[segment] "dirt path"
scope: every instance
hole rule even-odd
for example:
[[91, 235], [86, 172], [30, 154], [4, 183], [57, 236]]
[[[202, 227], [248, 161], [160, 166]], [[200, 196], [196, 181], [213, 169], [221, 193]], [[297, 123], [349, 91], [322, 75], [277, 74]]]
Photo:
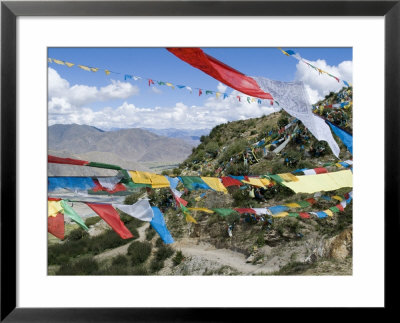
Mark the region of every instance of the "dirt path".
[[[94, 258], [99, 261], [103, 260], [107, 258], [114, 257], [118, 255], [126, 255], [127, 253], [128, 248], [131, 242], [111, 250], [106, 251], [95, 256]], [[137, 229], [139, 234], [139, 238], [134, 241], [144, 241], [145, 239], [145, 232], [146, 228], [150, 225], [149, 224], [148, 222]]]
[[218, 263], [222, 266], [229, 266], [235, 269], [241, 273], [247, 275], [254, 273], [262, 267], [259, 265], [253, 265], [250, 263], [246, 263], [246, 258], [243, 254], [227, 249], [217, 249], [211, 245], [206, 244], [202, 243], [197, 245], [192, 242], [188, 239], [184, 239], [173, 244], [174, 249], [181, 250], [184, 256], [194, 256], [204, 258], [204, 259]]

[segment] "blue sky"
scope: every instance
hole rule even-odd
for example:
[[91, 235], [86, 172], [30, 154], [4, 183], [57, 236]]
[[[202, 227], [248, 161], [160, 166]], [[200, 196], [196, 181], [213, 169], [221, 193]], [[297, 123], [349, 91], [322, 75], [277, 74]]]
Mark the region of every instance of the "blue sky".
[[[204, 94], [199, 97], [196, 90], [191, 94], [187, 90], [162, 86], [148, 86], [147, 81], [124, 80], [124, 75], [128, 74], [160, 81], [217, 91], [241, 95], [230, 88], [226, 88], [216, 80], [180, 60], [164, 48], [48, 48], [48, 57], [77, 64], [70, 67], [49, 62], [49, 124], [60, 123], [85, 123], [106, 129], [116, 127], [147, 127], [164, 128], [172, 127], [189, 129], [206, 127], [210, 128], [219, 123], [267, 114], [274, 111], [274, 107], [264, 105], [256, 107], [252, 105], [246, 106], [242, 103], [219, 99]], [[276, 48], [201, 48], [208, 54], [249, 76], [263, 76], [271, 79], [284, 81], [303, 80], [312, 102], [330, 91], [342, 87], [326, 75], [321, 75], [304, 64], [284, 55]], [[315, 65], [352, 83], [352, 48], [290, 48]], [[121, 74], [106, 75], [104, 71], [88, 72], [77, 67], [78, 64], [107, 69]]]

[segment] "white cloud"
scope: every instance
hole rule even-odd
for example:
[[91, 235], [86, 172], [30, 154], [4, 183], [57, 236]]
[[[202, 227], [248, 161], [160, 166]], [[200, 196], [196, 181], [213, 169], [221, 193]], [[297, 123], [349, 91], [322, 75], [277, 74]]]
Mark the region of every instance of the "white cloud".
[[64, 79], [52, 68], [48, 68], [48, 94], [50, 102], [54, 100], [58, 101], [63, 100], [73, 106], [83, 106], [90, 103], [98, 101], [106, 101], [114, 99], [126, 99], [139, 93], [139, 88], [129, 83], [111, 80], [111, 84], [104, 87], [98, 88], [94, 86], [76, 85], [71, 86], [68, 81]]
[[[296, 79], [304, 82], [307, 92], [310, 98], [310, 102], [313, 103], [323, 98], [332, 91], [338, 91], [345, 85], [341, 82], [337, 82], [337, 80], [325, 74], [319, 75], [318, 71], [315, 70], [302, 62], [298, 62], [295, 78]], [[327, 64], [325, 60], [319, 59], [315, 61], [308, 61], [313, 65], [345, 81], [352, 83], [352, 75], [353, 61], [344, 61], [336, 66], [331, 66]]]
[[220, 82], [219, 81], [218, 87], [217, 85], [218, 92], [225, 93], [226, 89], [227, 91], [227, 86], [223, 84]]
[[151, 89], [151, 91], [157, 94], [162, 94], [163, 93], [158, 87], [154, 86], [152, 86]]
[[[180, 102], [171, 107], [141, 108], [129, 103], [125, 102], [120, 106], [115, 109], [108, 107], [95, 111], [90, 108], [74, 107], [64, 100], [54, 99], [49, 102], [49, 125], [59, 123], [68, 124], [72, 123], [92, 125], [105, 130], [115, 127], [122, 128], [134, 127], [169, 128], [192, 129], [211, 128], [218, 124], [225, 123], [229, 121], [240, 120], [257, 117], [275, 112], [277, 109], [268, 103], [259, 105], [255, 102], [248, 103], [244, 97], [240, 103], [235, 96], [224, 99], [213, 97], [209, 97], [203, 106], [188, 106]], [[234, 91], [234, 95], [240, 95], [240, 93]]]

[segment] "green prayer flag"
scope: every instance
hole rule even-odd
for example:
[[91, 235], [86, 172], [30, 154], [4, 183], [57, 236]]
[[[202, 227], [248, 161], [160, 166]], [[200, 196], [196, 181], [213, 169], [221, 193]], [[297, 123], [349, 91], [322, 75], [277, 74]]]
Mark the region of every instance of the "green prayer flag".
[[85, 230], [87, 231], [89, 230], [88, 228], [85, 224], [82, 218], [74, 211], [72, 207], [71, 207], [63, 200], [61, 200], [61, 205], [64, 210], [64, 214], [67, 215], [75, 222]]
[[298, 217], [299, 215], [299, 213], [293, 212], [291, 213], [289, 213], [288, 216], [291, 217]]
[[206, 94], [213, 94], [213, 91], [207, 90], [206, 89]]
[[283, 179], [278, 175], [267, 175], [276, 182], [281, 183], [283, 182]]
[[221, 215], [222, 216], [227, 216], [233, 213], [237, 213], [236, 212], [234, 209], [224, 208], [213, 208], [212, 210]]
[[299, 204], [301, 208], [307, 207], [311, 205], [309, 202], [305, 201], [296, 201], [295, 203]]
[[331, 207], [328, 209], [335, 213], [339, 212], [339, 209], [337, 207], [333, 206], [334, 207]]
[[119, 166], [110, 164], [101, 163], [97, 162], [89, 162], [86, 166], [101, 168], [110, 169], [121, 170], [123, 169]]

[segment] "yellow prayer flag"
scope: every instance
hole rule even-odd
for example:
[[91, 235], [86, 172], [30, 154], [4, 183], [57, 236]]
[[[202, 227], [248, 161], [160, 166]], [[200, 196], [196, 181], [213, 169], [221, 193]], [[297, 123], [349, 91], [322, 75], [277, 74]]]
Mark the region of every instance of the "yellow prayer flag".
[[78, 67], [82, 69], [90, 72], [91, 71], [89, 67], [81, 65], [78, 65]]
[[134, 183], [144, 184], [148, 184], [152, 186], [152, 188], [157, 188], [170, 187], [170, 184], [166, 177], [161, 175], [156, 174], [147, 172], [135, 171], [128, 171]]
[[297, 182], [298, 180], [296, 176], [290, 173], [284, 173], [280, 174], [276, 174], [278, 175], [286, 182], [293, 182], [291, 181]]
[[65, 65], [68, 65], [66, 66], [71, 67], [75, 65], [74, 63], [66, 62], [65, 61]]
[[48, 62], [51, 63], [52, 63], [52, 59], [50, 58], [48, 58]]
[[109, 70], [105, 70], [105, 74], [108, 75], [110, 74], [110, 71]]
[[94, 67], [90, 68], [92, 72], [96, 72], [100, 69], [96, 68], [92, 68]]
[[249, 177], [249, 181], [243, 180], [241, 181], [244, 183], [252, 185], [257, 187], [261, 187], [265, 188], [265, 186], [263, 182], [259, 178], [255, 178]]
[[296, 193], [313, 193], [323, 191], [330, 191], [339, 189], [345, 187], [353, 187], [352, 179], [353, 177], [351, 170], [343, 170], [336, 172], [328, 173], [312, 175], [297, 176], [299, 181], [295, 182], [283, 182], [282, 184], [290, 188]]
[[292, 208], [297, 208], [301, 206], [297, 203], [293, 202], [291, 203], [283, 204], [286, 206]]
[[271, 182], [269, 179], [263, 178], [258, 179], [266, 186], [268, 186]]
[[339, 201], [342, 201], [344, 199], [341, 197], [336, 195], [331, 197], [333, 198], [331, 199], [335, 199]]
[[166, 82], [166, 85], [172, 87], [173, 90], [174, 88], [173, 84]]
[[328, 209], [323, 211], [324, 212], [329, 216], [332, 217], [333, 216], [333, 212], [331, 210]]
[[342, 167], [344, 166], [339, 163], [334, 164], [339, 168], [344, 168]]
[[216, 98], [219, 98], [221, 94], [220, 92], [216, 92]]
[[61, 205], [61, 201], [48, 201], [48, 216], [51, 217], [56, 217], [59, 212], [63, 212], [63, 209]]
[[290, 213], [286, 212], [279, 212], [281, 213], [273, 214], [272, 217], [280, 218], [285, 217]]
[[225, 187], [221, 182], [219, 178], [215, 177], [201, 177], [202, 180], [210, 187], [214, 190], [217, 191], [223, 192], [226, 194], [228, 193], [227, 189]]
[[184, 212], [186, 221], [189, 223], [190, 222], [197, 224], [197, 222], [191, 215], [186, 212]]
[[53, 62], [58, 64], [61, 65], [65, 65], [63, 61], [55, 59], [53, 59]]
[[194, 207], [192, 208], [188, 208], [188, 210], [197, 211], [201, 211], [206, 213], [210, 213], [211, 214], [215, 212], [207, 208], [202, 208]]

